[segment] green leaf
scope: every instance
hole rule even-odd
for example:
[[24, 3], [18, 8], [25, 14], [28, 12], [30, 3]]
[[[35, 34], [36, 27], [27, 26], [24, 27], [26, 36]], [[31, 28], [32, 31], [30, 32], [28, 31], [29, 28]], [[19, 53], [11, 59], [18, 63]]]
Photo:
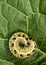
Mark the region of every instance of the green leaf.
[[8, 32], [8, 26], [7, 28], [8, 23], [2, 15], [0, 15], [0, 39], [1, 37], [4, 38], [7, 36]]
[[39, 9], [40, 13], [44, 14], [45, 16], [46, 14], [46, 1], [45, 0], [43, 1], [44, 0], [40, 0], [40, 4]]
[[[46, 0], [0, 0], [0, 59], [2, 59], [0, 62], [1, 64], [3, 61], [3, 64], [1, 65], [5, 64], [3, 65], [7, 65], [5, 63], [7, 63], [8, 60], [8, 65], [9, 63], [9, 62], [14, 64], [17, 65], [46, 65]], [[25, 59], [20, 59], [15, 57], [10, 53], [8, 45], [9, 43], [9, 39], [14, 32], [20, 32], [18, 31], [23, 32], [24, 32], [30, 36], [28, 37], [32, 37], [33, 40], [35, 40], [38, 47], [38, 49], [36, 49], [36, 53], [34, 53], [34, 55], [29, 58]], [[3, 60], [6, 60], [5, 62]]]
[[10, 65], [14, 65], [14, 64], [7, 61], [3, 60], [0, 59], [0, 65], [7, 65], [5, 64]]

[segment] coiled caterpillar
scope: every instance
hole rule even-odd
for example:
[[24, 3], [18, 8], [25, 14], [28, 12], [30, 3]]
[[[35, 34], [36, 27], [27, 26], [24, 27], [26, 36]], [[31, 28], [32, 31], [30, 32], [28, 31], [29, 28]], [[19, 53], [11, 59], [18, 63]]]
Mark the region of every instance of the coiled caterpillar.
[[14, 35], [10, 38], [9, 43], [9, 48], [12, 54], [17, 57], [21, 58], [25, 58], [30, 56], [35, 52], [34, 48], [36, 47], [36, 43], [31, 39], [28, 37], [28, 35], [22, 32], [20, 32], [13, 34]]

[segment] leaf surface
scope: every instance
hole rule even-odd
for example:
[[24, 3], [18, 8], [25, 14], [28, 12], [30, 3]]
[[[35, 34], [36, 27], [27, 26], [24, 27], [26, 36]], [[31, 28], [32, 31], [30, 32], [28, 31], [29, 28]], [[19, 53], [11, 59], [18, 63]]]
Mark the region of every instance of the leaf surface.
[[[1, 64], [3, 62], [4, 65], [5, 65], [5, 62], [8, 63], [7, 62], [7, 61], [16, 65], [46, 65], [46, 0], [42, 1], [44, 0], [34, 0], [36, 1], [32, 0], [0, 0], [0, 59], [2, 59], [1, 61], [0, 62]], [[15, 57], [10, 53], [8, 45], [9, 43], [9, 39], [13, 33], [18, 32], [20, 32], [18, 31], [23, 32], [29, 35], [29, 37], [30, 37], [34, 40], [35, 40], [38, 47], [38, 49], [36, 53], [32, 56], [30, 58], [24, 59], [19, 59]], [[4, 62], [5, 61], [2, 61], [3, 60], [7, 60]]]

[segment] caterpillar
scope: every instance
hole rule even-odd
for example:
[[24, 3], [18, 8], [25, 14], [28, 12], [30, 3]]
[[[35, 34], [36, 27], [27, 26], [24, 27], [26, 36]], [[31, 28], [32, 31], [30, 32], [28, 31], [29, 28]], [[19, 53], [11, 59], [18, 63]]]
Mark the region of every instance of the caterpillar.
[[9, 41], [9, 48], [11, 52], [15, 57], [22, 58], [31, 57], [29, 56], [34, 55], [32, 54], [36, 51], [34, 49], [36, 46], [35, 40], [34, 42], [31, 38], [30, 39], [28, 35], [22, 32], [16, 32], [18, 33], [14, 33], [11, 37]]

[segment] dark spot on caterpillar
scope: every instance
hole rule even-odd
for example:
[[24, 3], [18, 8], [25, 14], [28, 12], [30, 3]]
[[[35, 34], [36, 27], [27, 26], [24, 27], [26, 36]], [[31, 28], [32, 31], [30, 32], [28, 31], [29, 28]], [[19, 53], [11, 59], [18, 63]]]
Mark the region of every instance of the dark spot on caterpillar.
[[25, 37], [24, 33], [22, 36], [23, 37]]
[[30, 54], [27, 54], [27, 56], [30, 56]]
[[14, 45], [14, 43], [12, 43], [11, 46], [12, 48]]
[[24, 57], [22, 56], [24, 55], [20, 54], [21, 57]]
[[35, 48], [37, 48], [37, 45], [35, 45]]
[[18, 34], [19, 37], [22, 35]]
[[15, 49], [14, 51], [15, 55], [17, 53]]
[[25, 39], [28, 40], [28, 38]]
[[13, 39], [14, 40], [16, 40], [15, 36]]
[[35, 52], [35, 50], [31, 51], [34, 52]]

